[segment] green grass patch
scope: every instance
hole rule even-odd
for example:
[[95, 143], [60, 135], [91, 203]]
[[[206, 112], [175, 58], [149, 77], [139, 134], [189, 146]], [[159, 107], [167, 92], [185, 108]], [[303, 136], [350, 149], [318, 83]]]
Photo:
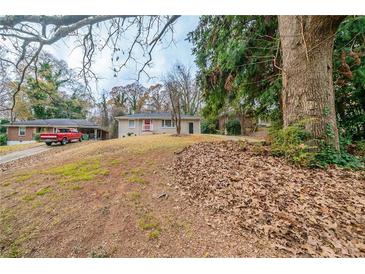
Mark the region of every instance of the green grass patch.
[[0, 234], [5, 235], [7, 235], [13, 232], [13, 228], [11, 224], [11, 223], [14, 219], [15, 218], [14, 211], [9, 209], [3, 209], [0, 213]]
[[27, 174], [23, 174], [18, 176], [14, 178], [14, 182], [16, 183], [20, 183], [25, 181], [31, 178], [34, 175], [31, 173], [25, 173]]
[[153, 216], [150, 214], [144, 214], [139, 220], [138, 225], [140, 229], [145, 230], [150, 230], [159, 228], [160, 224], [157, 218]]
[[42, 202], [38, 200], [34, 200], [36, 201], [33, 201], [31, 207], [34, 209], [40, 207], [42, 204]]
[[144, 175], [144, 173], [142, 169], [140, 168], [132, 168], [134, 169], [127, 170], [122, 172], [121, 174], [122, 176], [135, 175]]
[[159, 237], [161, 232], [160, 223], [158, 219], [150, 214], [145, 214], [139, 219], [138, 224], [139, 228], [144, 231], [148, 231], [148, 237], [151, 239], [155, 239]]
[[7, 256], [5, 257], [16, 258], [23, 257], [26, 252], [26, 249], [24, 249], [23, 244], [29, 241], [35, 233], [35, 229], [31, 227], [26, 227], [32, 230], [31, 231], [22, 233], [19, 237], [18, 237], [11, 243], [7, 252]]
[[5, 182], [1, 185], [4, 187], [8, 186], [12, 183], [8, 181], [6, 182]]
[[129, 183], [145, 184], [149, 183], [143, 178], [137, 175], [132, 175], [127, 178], [129, 179], [127, 179]]
[[22, 197], [23, 201], [30, 202], [28, 201], [33, 201], [35, 198], [36, 197], [32, 194], [29, 194], [25, 195]]
[[12, 244], [10, 247], [9, 251], [8, 252], [7, 257], [12, 258], [17, 258], [21, 257], [21, 252], [19, 248], [16, 244]]
[[122, 173], [122, 176], [127, 177], [127, 181], [130, 183], [132, 183], [143, 184], [143, 185], [148, 183], [148, 181], [142, 177], [144, 174], [143, 170], [140, 168], [135, 168], [130, 170]]
[[52, 188], [49, 186], [46, 187], [41, 189], [36, 192], [37, 197], [38, 196], [42, 196], [52, 191]]
[[81, 190], [83, 187], [79, 185], [73, 185], [69, 188], [72, 190]]
[[109, 174], [109, 170], [105, 169], [101, 165], [100, 159], [88, 159], [90, 160], [85, 160], [73, 163], [68, 164], [58, 167], [48, 169], [44, 173], [46, 174], [57, 175], [61, 177], [60, 182], [63, 183], [78, 182], [85, 181], [89, 181], [95, 179], [99, 175], [105, 176]]
[[110, 162], [110, 164], [113, 166], [118, 165], [122, 162], [118, 159], [115, 159]]
[[153, 230], [149, 232], [148, 237], [151, 239], [155, 239], [159, 238], [160, 234], [160, 230], [159, 229], [157, 230]]

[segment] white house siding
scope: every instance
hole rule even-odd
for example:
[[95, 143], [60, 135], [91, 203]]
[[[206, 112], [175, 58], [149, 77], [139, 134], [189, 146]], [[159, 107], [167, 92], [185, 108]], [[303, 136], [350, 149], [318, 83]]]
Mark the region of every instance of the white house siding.
[[192, 122], [193, 124], [193, 128], [194, 134], [200, 134], [201, 132], [200, 121], [198, 120], [182, 120], [181, 127], [181, 133], [185, 134], [189, 134], [189, 123]]
[[118, 137], [120, 138], [124, 136], [128, 136], [128, 133], [132, 133], [138, 135], [142, 134], [141, 133], [141, 124], [142, 124], [140, 120], [135, 120], [135, 127], [133, 128], [129, 128], [129, 121], [127, 120], [119, 120], [118, 123]]
[[[132, 133], [137, 135], [141, 135], [142, 133], [143, 119], [137, 120], [136, 118], [135, 123], [135, 127], [133, 128], [129, 128], [129, 124], [128, 120], [122, 120], [122, 119], [118, 121], [118, 137], [121, 138], [124, 136], [128, 136], [128, 133]], [[152, 132], [158, 134], [172, 134], [176, 133], [176, 129], [175, 127], [171, 128], [166, 128], [162, 127], [162, 119], [152, 119], [152, 122], [153, 128]], [[192, 122], [194, 126], [194, 134], [200, 134], [201, 132], [200, 124], [200, 120], [187, 120], [185, 119], [181, 121], [181, 133], [184, 134], [189, 134], [189, 123]]]

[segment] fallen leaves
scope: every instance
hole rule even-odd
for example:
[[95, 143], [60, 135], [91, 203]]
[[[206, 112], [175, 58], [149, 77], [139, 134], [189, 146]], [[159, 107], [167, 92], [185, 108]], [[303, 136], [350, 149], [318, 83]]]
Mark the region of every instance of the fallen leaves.
[[240, 233], [252, 233], [252, 237], [265, 238], [270, 241], [272, 248], [283, 250], [290, 256], [337, 257], [365, 257], [365, 174], [361, 172], [353, 172], [335, 168], [326, 170], [314, 169], [302, 169], [288, 164], [282, 159], [257, 153], [252, 145], [246, 144], [243, 151], [241, 142], [229, 141], [211, 143], [207, 142], [191, 145], [175, 155], [175, 160], [171, 167], [174, 178], [182, 193], [193, 203], [210, 209], [216, 218], [229, 223]]

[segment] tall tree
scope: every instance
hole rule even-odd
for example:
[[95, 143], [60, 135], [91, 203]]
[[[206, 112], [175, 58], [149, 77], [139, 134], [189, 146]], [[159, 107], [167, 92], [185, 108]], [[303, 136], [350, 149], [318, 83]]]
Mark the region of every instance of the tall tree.
[[168, 94], [166, 90], [162, 84], [158, 83], [159, 84], [151, 85], [148, 90], [148, 97], [149, 95], [148, 103], [149, 107], [152, 111], [159, 112], [165, 112], [170, 110], [170, 106], [169, 101]]
[[101, 99], [99, 103], [98, 102], [98, 106], [100, 110], [101, 126], [107, 128], [108, 128], [110, 123], [109, 116], [108, 97], [108, 95], [106, 91], [104, 89], [101, 95]]
[[203, 116], [208, 120], [216, 121], [222, 113], [231, 112], [240, 118], [241, 129], [244, 134], [246, 116], [263, 117], [272, 116], [278, 114], [281, 84], [280, 77], [280, 54], [278, 42], [277, 16], [202, 16], [197, 29], [189, 34], [189, 38], [194, 44], [193, 52], [195, 55], [198, 68], [198, 84], [202, 90], [204, 99]]
[[120, 86], [115, 86], [117, 87], [113, 87], [109, 94], [112, 106], [113, 112], [113, 116], [124, 115], [124, 114], [129, 111], [127, 109], [128, 97], [125, 91], [124, 87]]
[[283, 87], [282, 94], [284, 128], [302, 119], [309, 119], [306, 128], [311, 134], [313, 138], [321, 140], [333, 145], [337, 149], [339, 149], [339, 143], [338, 130], [336, 120], [335, 99], [333, 83], [333, 48], [336, 32], [340, 24], [345, 18], [344, 16], [279, 16], [279, 29], [282, 52]]
[[[73, 80], [69, 78], [63, 78], [67, 68], [58, 69], [55, 65], [47, 61], [44, 62], [40, 64], [40, 67], [36, 69], [36, 77], [29, 76], [24, 87], [24, 91], [20, 100], [18, 100], [17, 104], [27, 102], [28, 100], [32, 115], [33, 116], [28, 118], [46, 119], [53, 118], [85, 118], [88, 110], [89, 104], [88, 100], [77, 90], [72, 91], [70, 83]], [[64, 88], [70, 88], [71, 90], [66, 91], [62, 90]]]
[[334, 71], [335, 97], [338, 125], [341, 129], [342, 133], [349, 139], [358, 140], [365, 139], [365, 76], [365, 16], [348, 16], [341, 24], [336, 36], [334, 48]]
[[171, 110], [172, 118], [176, 127], [176, 132], [179, 136], [181, 133], [181, 114], [182, 110], [181, 105], [181, 89], [179, 89], [179, 84], [176, 79], [173, 73], [169, 73], [164, 82], [164, 85], [168, 94], [171, 106]]
[[173, 71], [171, 72], [180, 92], [181, 99], [180, 97], [182, 111], [184, 114], [195, 115], [200, 108], [202, 99], [200, 90], [197, 86], [194, 78], [191, 73], [191, 69], [179, 62], [174, 65]]
[[184, 114], [195, 115], [200, 108], [201, 100], [201, 95], [200, 90], [195, 84], [195, 80], [192, 76], [189, 69], [178, 61], [168, 73], [165, 77], [164, 81], [164, 85], [169, 97], [170, 104], [172, 112], [172, 116], [176, 126], [177, 134], [181, 134], [181, 115]]
[[143, 111], [146, 105], [148, 98], [148, 90], [144, 86], [137, 82], [123, 86], [119, 86], [113, 87], [111, 93], [113, 100], [119, 107], [124, 108], [126, 112], [130, 114]]
[[[0, 56], [0, 66], [8, 65], [12, 68], [10, 74], [14, 76], [12, 80], [16, 80], [17, 86], [11, 95], [11, 103], [2, 111], [9, 111], [12, 117], [16, 101], [16, 94], [20, 91], [26, 77], [28, 70], [32, 65], [37, 66], [39, 56], [45, 46], [54, 44], [66, 37], [74, 36], [75, 45], [83, 50], [83, 55], [80, 73], [84, 81], [85, 87], [90, 91], [90, 80], [99, 77], [93, 72], [92, 65], [96, 51], [109, 47], [112, 51], [112, 62], [115, 75], [130, 62], [135, 62], [138, 67], [138, 80], [142, 73], [148, 74], [146, 68], [151, 64], [153, 51], [157, 44], [162, 42], [166, 34], [173, 32], [173, 24], [179, 16], [147, 16], [125, 15], [87, 15], [55, 16], [33, 15], [16, 15], [14, 16], [0, 16], [0, 48], [5, 48], [6, 56]], [[143, 52], [144, 60], [136, 59], [134, 53], [137, 49]], [[124, 40], [126, 31], [130, 31], [132, 39]], [[121, 48], [125, 42], [130, 42], [126, 49]]]

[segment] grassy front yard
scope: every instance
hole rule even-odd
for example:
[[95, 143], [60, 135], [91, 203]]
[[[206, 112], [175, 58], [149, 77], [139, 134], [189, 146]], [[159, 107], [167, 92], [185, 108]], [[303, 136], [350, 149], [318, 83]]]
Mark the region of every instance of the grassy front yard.
[[361, 257], [364, 253], [365, 228], [362, 216], [365, 206], [363, 197], [365, 173], [332, 168], [326, 170], [304, 169], [287, 163], [284, 159], [270, 156], [262, 145], [243, 142], [218, 142], [237, 138], [210, 135], [195, 135], [179, 137], [164, 135], [150, 135], [98, 142], [84, 142], [53, 148], [43, 154], [15, 165], [0, 173], [0, 257], [309, 257]]
[[44, 143], [40, 143], [36, 142], [38, 143], [24, 144], [11, 145], [5, 146], [0, 146], [0, 156], [3, 155], [7, 154], [12, 152], [19, 151], [35, 147], [42, 145], [44, 145]]
[[[198, 142], [219, 140], [223, 137], [196, 135], [192, 136], [176, 137], [163, 135], [134, 137], [100, 142], [78, 144], [76, 147], [71, 145], [65, 150], [50, 155], [46, 161], [24, 168], [15, 168], [1, 174], [0, 193], [1, 200], [0, 209], [0, 253], [2, 257], [64, 257], [159, 256], [188, 256], [183, 247], [196, 237], [195, 249], [189, 251], [191, 256], [204, 255], [205, 249], [197, 251], [203, 240], [196, 238], [200, 235], [192, 235], [195, 216], [189, 213], [181, 214], [179, 198], [174, 196], [165, 168], [171, 161], [175, 152], [190, 144]], [[168, 199], [155, 197], [162, 193], [169, 193]]]

